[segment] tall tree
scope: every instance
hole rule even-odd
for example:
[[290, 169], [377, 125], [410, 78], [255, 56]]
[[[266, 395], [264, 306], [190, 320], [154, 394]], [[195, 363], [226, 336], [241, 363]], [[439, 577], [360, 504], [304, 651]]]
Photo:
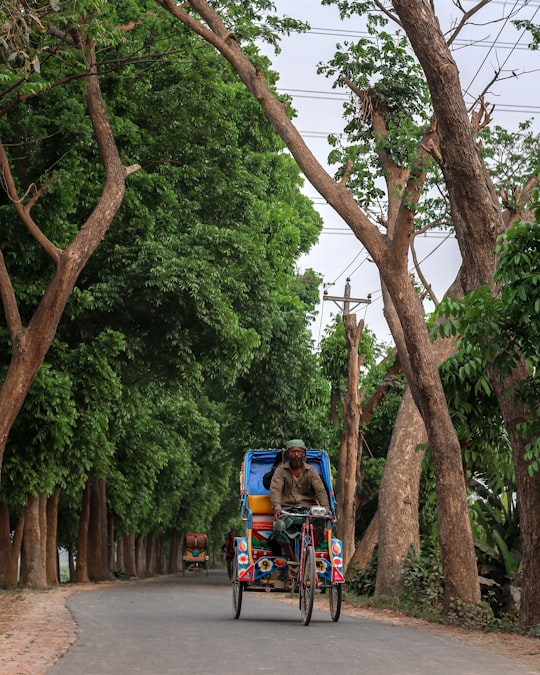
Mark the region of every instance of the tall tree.
[[[449, 193], [455, 229], [462, 255], [464, 272], [462, 284], [466, 293], [482, 285], [488, 285], [495, 293], [499, 293], [499, 285], [494, 276], [498, 256], [494, 254], [497, 238], [507, 227], [486, 168], [482, 161], [475, 143], [474, 126], [470, 122], [463, 96], [459, 73], [432, 7], [421, 1], [394, 0], [393, 4], [426, 75], [437, 121], [443, 172]], [[522, 533], [524, 593], [520, 611], [520, 621], [525, 627], [540, 623], [540, 597], [536, 582], [540, 574], [540, 561], [538, 543], [536, 514], [540, 513], [540, 471], [530, 476], [526, 456], [526, 441], [519, 432], [525, 414], [515, 397], [515, 388], [528, 379], [528, 371], [524, 359], [515, 362], [510, 373], [493, 370], [491, 378], [512, 444], [518, 496], [522, 510]], [[538, 178], [533, 175], [519, 197], [522, 204], [527, 201], [531, 187], [538, 184]]]
[[[139, 539], [166, 531], [211, 522], [227, 492], [239, 458], [231, 459], [231, 443], [224, 445], [225, 409], [239, 375], [249, 382], [251, 363], [271, 363], [273, 347], [281, 341], [290, 367], [289, 391], [295, 398], [283, 397], [274, 423], [286, 430], [291, 406], [298, 420], [312, 404], [301, 376], [316, 369], [306, 326], [306, 308], [311, 307], [316, 278], [296, 279], [293, 260], [311, 247], [321, 226], [320, 219], [300, 190], [300, 173], [255, 102], [210, 48], [200, 49], [190, 33], [171, 34], [170, 19], [127, 14], [138, 19], [131, 31], [105, 32], [100, 54], [105, 61], [96, 64], [109, 119], [123, 157], [140, 158], [145, 170], [134, 175], [112, 229], [78, 279], [42, 373], [70, 374], [54, 392], [64, 395], [73, 420], [46, 393], [38, 403], [32, 397], [7, 449], [8, 470], [2, 483], [12, 501], [26, 498], [27, 491], [13, 490], [16, 467], [32, 466], [30, 487], [56, 492], [56, 483], [61, 484], [61, 540], [77, 553], [79, 579], [104, 578], [109, 572], [103, 550], [111, 535], [112, 521], [103, 520], [104, 490], [119, 535]], [[13, 127], [6, 117], [2, 122], [3, 133], [30, 137], [32, 131], [43, 140], [16, 165], [28, 180], [40, 175], [44, 167], [56, 166], [56, 179], [33, 205], [53, 240], [69, 241], [74, 229], [67, 218], [87, 214], [102, 185], [95, 146], [83, 135], [88, 126], [79, 100], [84, 90], [76, 79], [68, 89], [53, 88], [53, 96], [31, 100]], [[10, 203], [3, 204], [11, 278], [23, 317], [31, 314], [49, 270], [49, 262], [32, 251], [10, 222]], [[26, 465], [21, 461], [26, 419], [37, 429]], [[69, 445], [69, 458], [62, 454], [64, 448], [46, 438], [39, 425], [46, 417], [48, 430]], [[138, 50], [153, 54], [149, 60], [132, 59]], [[238, 416], [241, 420], [254, 401], [246, 399]], [[132, 13], [141, 3], [127, 3], [121, 7]], [[52, 63], [41, 74], [59, 75]], [[80, 495], [87, 478], [86, 502]], [[106, 57], [113, 53], [114, 69]], [[230, 105], [231, 115], [221, 114]]]
[[[82, 77], [81, 103], [85, 104], [91, 129], [87, 127], [88, 142], [93, 144], [102, 161], [102, 192], [79, 215], [80, 228], [67, 238], [64, 233], [57, 243], [47, 235], [47, 222], [34, 219], [32, 212], [50, 188], [53, 179], [47, 175], [45, 166], [31, 175], [26, 172], [24, 154], [9, 159], [8, 148], [25, 148], [29, 138], [21, 138], [14, 125], [8, 132], [3, 126], [3, 137], [0, 143], [0, 159], [8, 208], [26, 230], [50, 265], [51, 279], [45, 286], [37, 307], [26, 316], [21, 314], [17, 296], [9, 274], [10, 252], [5, 256], [0, 251], [0, 292], [12, 350], [11, 357], [0, 391], [0, 467], [9, 432], [24, 402], [26, 396], [52, 342], [67, 301], [80, 273], [110, 225], [123, 199], [126, 176], [138, 169], [137, 165], [126, 167], [121, 161], [110, 125], [97, 73], [95, 40], [86, 28], [86, 23], [92, 16], [79, 17], [63, 16], [59, 14], [50, 18], [54, 35], [49, 46], [51, 58], [64, 48], [65, 63], [74, 66], [69, 75]], [[9, 79], [4, 91], [5, 105], [2, 111], [4, 116], [10, 111], [10, 124], [20, 103], [55, 84], [42, 78], [39, 58], [36, 52], [30, 72], [36, 76], [36, 83], [29, 82], [28, 64], [26, 59]], [[27, 15], [31, 36], [41, 34], [42, 23], [32, 10]], [[19, 26], [18, 5], [9, 19]], [[20, 52], [14, 51], [15, 63], [20, 64]]]
[[[432, 127], [426, 131], [417, 163], [401, 177], [402, 204], [397, 208], [398, 217], [390, 235], [385, 236], [358, 206], [345, 179], [338, 183], [319, 164], [288, 117], [282, 104], [272, 93], [259, 70], [243, 52], [238, 41], [213, 8], [202, 0], [193, 0], [180, 7], [170, 0], [156, 2], [219, 50], [232, 65], [241, 79], [262, 106], [267, 116], [286, 144], [307, 178], [343, 218], [362, 242], [377, 265], [400, 320], [408, 354], [399, 354], [413, 395], [424, 420], [431, 446], [438, 478], [437, 487], [440, 541], [445, 577], [445, 601], [447, 608], [455, 597], [468, 605], [479, 605], [480, 597], [472, 537], [467, 508], [467, 497], [461, 462], [460, 446], [444, 398], [444, 393], [425, 324], [421, 302], [409, 279], [408, 261], [409, 236], [412, 229], [414, 207], [425, 178], [426, 149], [433, 144], [435, 131]], [[198, 21], [191, 10], [195, 11], [205, 22]]]
[[[500, 255], [494, 281], [501, 287], [495, 291], [488, 286], [483, 286], [470, 293], [462, 302], [448, 300], [440, 309], [450, 320], [440, 328], [442, 332], [460, 334], [461, 349], [465, 356], [462, 367], [467, 374], [476, 373], [476, 388], [492, 389], [499, 400], [501, 380], [508, 386], [507, 374], [515, 371], [517, 364], [526, 370], [527, 378], [515, 379], [510, 393], [516, 419], [515, 434], [519, 437], [522, 453], [516, 466], [516, 448], [512, 447], [517, 486], [517, 499], [520, 521], [522, 568], [522, 602], [520, 606], [520, 620], [525, 625], [535, 625], [538, 621], [539, 589], [535, 578], [530, 575], [536, 568], [540, 544], [538, 540], [539, 512], [529, 508], [536, 495], [540, 469], [538, 396], [538, 316], [539, 252], [538, 223], [540, 212], [537, 206], [535, 223], [515, 223], [496, 247]], [[509, 402], [501, 409], [506, 426]], [[494, 374], [499, 385], [493, 386]]]

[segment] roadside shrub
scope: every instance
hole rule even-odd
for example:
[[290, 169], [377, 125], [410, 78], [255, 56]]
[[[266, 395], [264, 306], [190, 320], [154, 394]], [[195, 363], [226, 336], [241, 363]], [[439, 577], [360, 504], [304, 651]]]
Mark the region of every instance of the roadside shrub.
[[444, 588], [442, 566], [438, 550], [434, 549], [427, 549], [420, 553], [411, 548], [403, 573], [403, 602], [412, 607], [428, 609], [433, 612], [439, 612], [442, 608]]
[[347, 581], [347, 590], [359, 596], [365, 596], [370, 597], [374, 595], [375, 589], [377, 566], [377, 548], [375, 548], [368, 567], [366, 568], [354, 570], [354, 572]]

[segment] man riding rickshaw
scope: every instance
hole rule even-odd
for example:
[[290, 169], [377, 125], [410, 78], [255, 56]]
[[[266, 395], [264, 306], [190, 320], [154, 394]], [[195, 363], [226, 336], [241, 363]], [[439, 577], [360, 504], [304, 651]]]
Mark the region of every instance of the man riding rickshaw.
[[[303, 624], [310, 622], [315, 594], [329, 591], [331, 617], [336, 622], [340, 617], [343, 578], [342, 542], [333, 536], [333, 526], [335, 519], [335, 505], [329, 458], [326, 452], [307, 448], [300, 438], [287, 442], [285, 449], [251, 450], [246, 453], [241, 473], [241, 517], [246, 523], [245, 536], [236, 537], [236, 552], [233, 570], [233, 616], [239, 619], [244, 590], [298, 591]], [[275, 469], [268, 489], [264, 476]]]

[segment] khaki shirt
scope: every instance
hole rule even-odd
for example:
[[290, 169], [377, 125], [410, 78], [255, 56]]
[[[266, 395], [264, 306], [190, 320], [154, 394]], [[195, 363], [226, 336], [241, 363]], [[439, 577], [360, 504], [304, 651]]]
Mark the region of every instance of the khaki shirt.
[[318, 503], [323, 506], [329, 511], [330, 507], [327, 491], [319, 474], [311, 465], [305, 463], [298, 479], [293, 474], [288, 461], [278, 466], [272, 478], [270, 489], [270, 498], [274, 512], [297, 507], [308, 507]]

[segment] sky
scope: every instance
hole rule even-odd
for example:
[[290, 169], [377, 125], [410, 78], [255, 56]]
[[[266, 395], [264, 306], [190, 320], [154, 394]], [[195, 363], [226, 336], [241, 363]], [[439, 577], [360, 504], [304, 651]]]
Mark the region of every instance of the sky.
[[[492, 0], [473, 20], [475, 24], [461, 34], [452, 51], [459, 69], [466, 102], [470, 103], [484, 90], [498, 69], [503, 73], [505, 78], [490, 87], [486, 99], [496, 105], [492, 123], [516, 131], [520, 121], [532, 118], [535, 131], [540, 134], [540, 54], [527, 49], [528, 35], [518, 30], [504, 19], [512, 9], [519, 12], [519, 18], [530, 18], [540, 25], [540, 0]], [[327, 160], [330, 149], [326, 139], [329, 133], [340, 133], [343, 128], [342, 107], [346, 94], [332, 89], [330, 79], [316, 73], [317, 64], [333, 57], [336, 42], [353, 41], [365, 31], [360, 19], [341, 23], [336, 7], [321, 7], [318, 0], [274, 0], [278, 12], [310, 22], [310, 32], [283, 39], [281, 55], [276, 56], [267, 51], [279, 76], [278, 90], [291, 96], [298, 115], [294, 122], [317, 159], [333, 173], [336, 167], [328, 167]], [[384, 319], [378, 272], [365, 250], [344, 222], [306, 180], [304, 191], [312, 200], [324, 223], [318, 244], [298, 262], [299, 271], [311, 267], [324, 277], [318, 315], [311, 328], [316, 344], [340, 309], [334, 302], [322, 300], [323, 288], [330, 295], [342, 297], [349, 277], [351, 297], [364, 299], [371, 294], [371, 304], [361, 303], [355, 310], [358, 319], [364, 319], [367, 327], [382, 341], [392, 345], [392, 337]], [[436, 296], [440, 299], [456, 275], [460, 262], [460, 255], [454, 236], [445, 232], [433, 232], [417, 238], [415, 246], [424, 275], [433, 286]], [[434, 0], [442, 29], [445, 33], [462, 16], [451, 0]], [[461, 0], [466, 11], [477, 4], [469, 0]], [[426, 311], [433, 311], [433, 304], [426, 300]]]

